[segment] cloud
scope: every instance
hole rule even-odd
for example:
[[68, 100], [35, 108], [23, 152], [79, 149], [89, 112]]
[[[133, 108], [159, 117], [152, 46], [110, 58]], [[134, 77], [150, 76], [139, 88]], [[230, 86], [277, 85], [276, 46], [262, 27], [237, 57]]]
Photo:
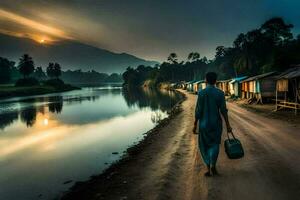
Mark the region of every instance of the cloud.
[[[61, 39], [72, 39], [72, 37], [68, 35], [63, 31], [57, 28], [50, 26], [46, 25], [41, 22], [36, 21], [25, 17], [20, 15], [0, 8], [0, 18], [1, 20], [6, 21], [7, 27], [9, 27], [9, 22], [11, 23], [15, 23], [19, 25], [19, 31], [18, 30], [14, 30], [0, 29], [0, 32], [6, 34], [13, 35], [19, 37], [27, 37], [38, 41], [42, 39], [46, 39], [49, 41], [53, 41]], [[23, 29], [24, 32], [19, 32]]]
[[295, 25], [294, 31], [296, 35], [300, 30], [299, 14], [297, 10], [300, 5], [299, 0], [292, 0], [286, 1], [276, 0], [191, 0], [187, 2], [180, 0], [126, 0], [126, 4], [123, 0], [51, 0], [1, 0], [0, 29], [20, 37], [24, 36], [34, 39], [46, 36], [53, 40], [62, 40], [68, 38], [87, 44], [117, 52], [126, 52], [146, 59], [164, 61], [170, 52], [175, 52], [185, 58], [189, 52], [198, 51], [201, 55], [213, 58], [216, 46], [221, 45], [230, 46], [238, 34], [258, 27], [266, 20], [275, 16], [282, 16], [286, 21]]

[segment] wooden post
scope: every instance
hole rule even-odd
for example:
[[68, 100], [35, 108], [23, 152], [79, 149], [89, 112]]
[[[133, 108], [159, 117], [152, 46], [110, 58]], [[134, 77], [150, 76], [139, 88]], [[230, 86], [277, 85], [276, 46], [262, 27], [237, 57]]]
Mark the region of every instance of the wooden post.
[[277, 105], [278, 99], [278, 91], [276, 86], [276, 106], [275, 111], [279, 110], [278, 109], [278, 103]]
[[297, 80], [295, 77], [295, 91], [296, 89], [295, 98], [295, 115], [297, 115], [298, 105], [297, 106], [298, 102], [298, 90], [297, 86], [298, 88]]
[[284, 95], [284, 106], [286, 106], [286, 102], [287, 92], [285, 90]]

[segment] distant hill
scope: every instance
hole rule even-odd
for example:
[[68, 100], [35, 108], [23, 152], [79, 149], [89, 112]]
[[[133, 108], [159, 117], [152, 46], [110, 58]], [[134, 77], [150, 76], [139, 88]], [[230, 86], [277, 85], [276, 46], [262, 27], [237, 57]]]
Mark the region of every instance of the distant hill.
[[27, 53], [34, 58], [36, 66], [41, 66], [45, 68], [49, 62], [59, 62], [64, 70], [71, 70], [82, 69], [83, 71], [92, 70], [107, 73], [121, 73], [125, 71], [128, 66], [135, 67], [142, 65], [153, 66], [159, 62], [148, 61], [126, 53], [115, 53], [102, 49], [77, 42], [73, 41], [62, 41], [53, 45], [40, 44], [30, 39], [21, 38], [0, 34], [0, 57], [5, 57], [11, 60], [17, 61], [22, 54]]

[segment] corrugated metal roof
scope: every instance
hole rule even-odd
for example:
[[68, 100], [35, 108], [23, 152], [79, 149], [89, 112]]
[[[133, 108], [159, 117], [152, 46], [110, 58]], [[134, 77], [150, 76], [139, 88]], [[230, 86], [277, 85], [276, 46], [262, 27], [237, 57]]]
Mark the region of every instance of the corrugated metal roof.
[[273, 75], [277, 72], [270, 72], [262, 74], [256, 76], [250, 77], [240, 82], [246, 82], [260, 79], [265, 78], [269, 76]]
[[296, 66], [298, 67], [294, 67], [289, 69], [282, 73], [277, 76], [276, 75], [276, 79], [290, 79], [300, 77], [300, 66]]

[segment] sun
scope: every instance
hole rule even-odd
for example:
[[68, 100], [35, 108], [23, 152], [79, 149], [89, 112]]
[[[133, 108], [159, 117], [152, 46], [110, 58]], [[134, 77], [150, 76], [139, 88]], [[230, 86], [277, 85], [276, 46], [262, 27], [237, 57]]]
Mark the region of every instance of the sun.
[[45, 43], [45, 39], [41, 39], [40, 42], [41, 44]]

